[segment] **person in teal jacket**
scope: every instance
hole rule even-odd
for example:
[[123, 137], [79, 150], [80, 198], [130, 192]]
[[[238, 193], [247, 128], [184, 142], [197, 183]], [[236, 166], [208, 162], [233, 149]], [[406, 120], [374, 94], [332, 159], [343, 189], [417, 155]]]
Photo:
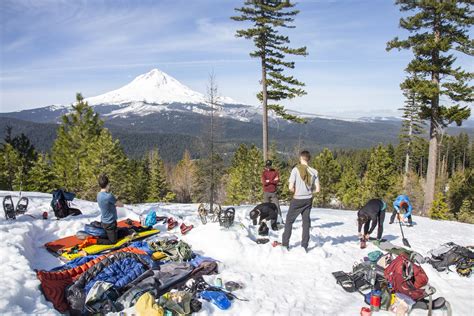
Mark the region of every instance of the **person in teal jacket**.
[[404, 221], [408, 221], [408, 226], [412, 226], [412, 211], [413, 209], [408, 196], [406, 195], [399, 195], [395, 200], [393, 203], [394, 210], [391, 216], [389, 224], [390, 223], [391, 225], [394, 221], [398, 213], [399, 215], [403, 209], [404, 212], [403, 219], [400, 219]]

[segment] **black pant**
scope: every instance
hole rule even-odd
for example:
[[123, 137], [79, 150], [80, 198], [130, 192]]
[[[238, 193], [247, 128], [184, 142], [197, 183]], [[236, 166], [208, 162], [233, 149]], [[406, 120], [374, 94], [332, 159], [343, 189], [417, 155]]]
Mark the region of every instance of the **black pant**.
[[[393, 223], [396, 217], [397, 213], [398, 213], [396, 209], [393, 210], [395, 211], [393, 211], [390, 219], [390, 223]], [[411, 226], [412, 222], [412, 216], [410, 216], [412, 215], [408, 216], [408, 222]], [[402, 216], [402, 214], [399, 215]]]
[[117, 222], [114, 222], [109, 224], [103, 223], [101, 223], [102, 228], [106, 231], [107, 238], [100, 238], [97, 240], [97, 244], [109, 245], [114, 244], [117, 242], [118, 238], [118, 233]]
[[297, 217], [301, 214], [302, 218], [302, 239], [301, 246], [307, 249], [309, 242], [310, 236], [309, 232], [311, 224], [310, 219], [310, 215], [312, 204], [313, 199], [312, 198], [308, 199], [291, 199], [289, 210], [287, 214], [286, 220], [285, 227], [282, 239], [282, 245], [288, 248], [290, 239], [292, 232], [292, 227]]
[[281, 211], [279, 204], [279, 201], [278, 196], [276, 192], [264, 192], [264, 200], [263, 198], [264, 203], [273, 203], [277, 206], [278, 212], [279, 217], [280, 215], [282, 222], [283, 220], [283, 219]]
[[[377, 217], [377, 226], [378, 224], [377, 233], [377, 239], [381, 240], [383, 233], [383, 225], [385, 217], [385, 211], [379, 211], [379, 213]], [[367, 234], [369, 230], [370, 225], [372, 220], [366, 222], [364, 228], [364, 234]]]

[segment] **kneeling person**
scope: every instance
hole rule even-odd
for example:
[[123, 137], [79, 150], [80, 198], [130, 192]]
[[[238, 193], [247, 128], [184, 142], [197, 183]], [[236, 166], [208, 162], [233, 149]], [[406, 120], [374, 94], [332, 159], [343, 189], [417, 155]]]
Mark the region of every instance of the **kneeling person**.
[[117, 219], [117, 211], [116, 207], [122, 207], [123, 203], [119, 202], [111, 192], [110, 194], [110, 187], [109, 180], [107, 176], [103, 174], [99, 176], [99, 185], [101, 189], [97, 196], [97, 200], [101, 213], [101, 227], [106, 231], [107, 238], [100, 238], [97, 240], [97, 244], [103, 244], [108, 245], [116, 243], [118, 238]]
[[[370, 235], [378, 224], [377, 240], [380, 240], [382, 238], [383, 230], [383, 224], [385, 217], [386, 204], [383, 200], [379, 199], [372, 199], [367, 202], [358, 212], [358, 228], [359, 238], [363, 241], [368, 240]], [[362, 235], [362, 226], [364, 226], [364, 231]]]
[[278, 206], [273, 203], [264, 203], [257, 205], [250, 213], [250, 217], [253, 221], [253, 225], [257, 225], [257, 218], [260, 225], [263, 222], [270, 221], [272, 230], [278, 230], [278, 227], [276, 221], [277, 221], [278, 213]]

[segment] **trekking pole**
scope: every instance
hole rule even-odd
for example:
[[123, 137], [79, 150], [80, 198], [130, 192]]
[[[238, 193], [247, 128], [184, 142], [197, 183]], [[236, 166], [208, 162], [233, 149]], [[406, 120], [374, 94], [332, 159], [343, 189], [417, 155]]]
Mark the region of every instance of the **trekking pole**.
[[405, 246], [411, 248], [411, 246], [408, 240], [405, 238], [402, 226], [400, 217], [398, 218], [401, 232], [402, 236], [402, 241], [404, 245]]

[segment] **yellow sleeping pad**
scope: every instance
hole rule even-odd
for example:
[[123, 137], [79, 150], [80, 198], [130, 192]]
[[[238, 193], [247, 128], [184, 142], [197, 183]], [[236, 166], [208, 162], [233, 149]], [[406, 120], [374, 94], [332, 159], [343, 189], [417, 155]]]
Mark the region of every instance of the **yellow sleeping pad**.
[[133, 236], [128, 236], [123, 238], [114, 244], [108, 245], [93, 245], [82, 248], [80, 252], [74, 253], [66, 253], [61, 254], [61, 257], [66, 260], [71, 260], [88, 255], [97, 254], [108, 250], [112, 250], [120, 247], [128, 242], [143, 238], [159, 233], [160, 231], [156, 229], [149, 230], [137, 233], [131, 238]]

